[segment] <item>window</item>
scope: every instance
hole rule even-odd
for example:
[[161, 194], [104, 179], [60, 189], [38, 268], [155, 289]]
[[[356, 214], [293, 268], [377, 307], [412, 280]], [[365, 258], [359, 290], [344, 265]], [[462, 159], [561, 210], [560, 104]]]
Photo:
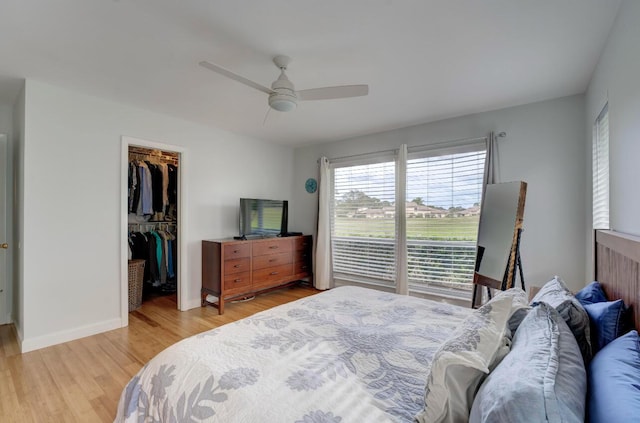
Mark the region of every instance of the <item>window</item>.
[[333, 271], [335, 278], [345, 280], [394, 286], [396, 275], [395, 241], [396, 235], [395, 206], [395, 160], [388, 157], [380, 161], [364, 164], [343, 164], [333, 168], [333, 209], [331, 215]]
[[406, 225], [409, 289], [413, 291], [423, 291], [428, 285], [461, 289], [471, 289], [475, 261], [476, 245], [484, 176], [485, 148], [483, 144], [454, 149], [430, 151], [410, 154], [407, 164], [407, 190]]
[[[474, 268], [477, 233], [482, 193], [485, 154], [484, 142], [452, 148], [410, 151], [405, 165], [399, 166], [395, 157], [362, 159], [357, 162], [331, 163], [333, 184], [331, 217], [333, 274], [336, 280], [351, 281], [394, 287], [399, 279], [397, 260], [397, 252], [406, 246], [409, 291], [422, 291], [437, 288], [470, 290]], [[396, 194], [399, 181], [406, 181], [406, 190]], [[403, 208], [398, 206], [396, 198], [404, 204]]]
[[593, 229], [610, 229], [609, 216], [609, 134], [608, 111], [608, 105], [607, 104], [597, 118], [594, 125], [593, 138]]

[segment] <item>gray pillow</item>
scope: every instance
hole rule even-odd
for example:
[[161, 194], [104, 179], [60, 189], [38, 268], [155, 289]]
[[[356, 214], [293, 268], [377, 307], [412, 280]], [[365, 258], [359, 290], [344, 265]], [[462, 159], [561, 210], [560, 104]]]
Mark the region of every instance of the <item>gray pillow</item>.
[[469, 423], [490, 422], [541, 422], [584, 423], [586, 388], [586, 373], [583, 360], [575, 338], [564, 320], [554, 308], [544, 303], [540, 303], [529, 312], [516, 332], [510, 352], [485, 380], [478, 391], [473, 403]]
[[556, 309], [565, 321], [573, 333], [578, 343], [585, 363], [589, 362], [592, 356], [592, 353], [589, 316], [581, 304], [569, 290], [561, 279], [557, 275], [554, 278], [545, 284], [535, 296], [531, 302], [532, 305], [541, 302], [547, 303]]
[[524, 318], [531, 308], [527, 301], [527, 295], [525, 291], [519, 288], [515, 287], [508, 290], [498, 293], [496, 297], [504, 295], [510, 296], [513, 298], [512, 309], [512, 313], [508, 323], [508, 325], [510, 332], [508, 336], [511, 339]]

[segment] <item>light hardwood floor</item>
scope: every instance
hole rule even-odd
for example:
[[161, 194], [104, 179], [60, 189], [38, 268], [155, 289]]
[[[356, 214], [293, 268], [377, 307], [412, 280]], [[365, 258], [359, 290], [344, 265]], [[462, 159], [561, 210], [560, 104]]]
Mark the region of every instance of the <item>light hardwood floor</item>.
[[309, 287], [297, 286], [264, 294], [251, 301], [225, 305], [225, 315], [219, 316], [215, 308], [209, 307], [180, 312], [176, 309], [175, 297], [160, 297], [144, 303], [140, 310], [130, 313], [128, 327], [27, 353], [20, 354], [14, 331], [11, 325], [0, 326], [0, 422], [113, 422], [120, 394], [127, 382], [148, 360], [167, 347], [184, 338], [245, 317], [266, 309], [314, 294], [319, 291]]

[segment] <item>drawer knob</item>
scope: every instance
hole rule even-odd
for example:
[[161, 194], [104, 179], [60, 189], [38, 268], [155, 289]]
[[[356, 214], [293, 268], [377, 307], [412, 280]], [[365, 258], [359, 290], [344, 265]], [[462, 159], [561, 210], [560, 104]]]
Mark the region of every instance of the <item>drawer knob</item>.
[[237, 250], [233, 250], [233, 253], [237, 253], [240, 251], [236, 249]]
[[239, 268], [242, 266], [240, 264], [236, 264], [235, 266], [234, 264], [234, 268]]
[[270, 275], [276, 275], [280, 272], [275, 271], [273, 272], [271, 272]]
[[268, 248], [272, 249], [276, 249], [279, 247], [277, 245], [273, 245]]
[[305, 265], [301, 266], [301, 269], [307, 269], [307, 267], [308, 266]]
[[269, 259], [269, 262], [273, 262], [277, 260], [275, 259]]
[[235, 279], [234, 282], [237, 282], [235, 283], [240, 282], [243, 280], [241, 279]]

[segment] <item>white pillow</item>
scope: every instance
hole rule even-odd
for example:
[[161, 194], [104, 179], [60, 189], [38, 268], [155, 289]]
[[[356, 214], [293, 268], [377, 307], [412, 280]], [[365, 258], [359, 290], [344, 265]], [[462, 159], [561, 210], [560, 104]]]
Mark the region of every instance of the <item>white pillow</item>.
[[509, 340], [506, 335], [508, 330], [507, 324], [511, 315], [518, 307], [511, 308], [516, 296], [501, 293], [467, 317], [456, 331], [435, 353], [428, 376], [425, 397], [425, 407], [416, 417], [417, 421], [423, 423], [437, 423], [442, 422], [453, 423], [468, 421], [470, 409], [477, 389], [486, 375], [508, 351]]

